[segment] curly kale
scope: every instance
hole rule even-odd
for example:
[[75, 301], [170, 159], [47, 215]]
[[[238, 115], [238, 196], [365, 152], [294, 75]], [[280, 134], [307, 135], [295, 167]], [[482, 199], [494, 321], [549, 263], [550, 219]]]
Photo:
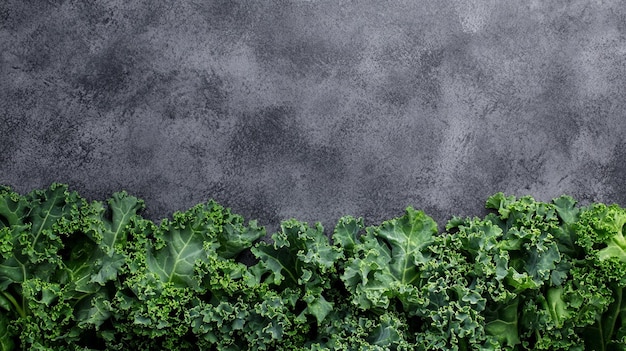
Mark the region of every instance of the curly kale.
[[615, 204], [611, 205], [597, 203], [584, 208], [576, 225], [576, 231], [578, 235], [577, 243], [585, 249], [586, 255], [584, 262], [581, 266], [579, 277], [579, 286], [585, 291], [590, 291], [586, 295], [596, 297], [590, 301], [585, 301], [584, 310], [588, 310], [590, 305], [594, 307], [594, 313], [585, 313], [588, 319], [593, 319], [594, 324], [588, 327], [583, 331], [586, 346], [590, 349], [597, 350], [626, 350], [626, 298], [625, 294], [626, 280], [626, 239], [624, 235], [624, 227], [626, 223], [626, 210]]
[[[137, 349], [202, 350], [582, 350], [607, 351], [626, 350], [626, 241], [624, 234], [626, 211], [617, 205], [593, 204], [580, 208], [572, 198], [564, 195], [547, 203], [526, 196], [519, 198], [498, 193], [488, 198], [485, 206], [493, 212], [482, 218], [452, 217], [441, 232], [433, 219], [409, 206], [401, 216], [367, 227], [362, 218], [341, 217], [329, 239], [321, 224], [310, 225], [292, 218], [281, 223], [280, 229], [270, 236], [254, 221], [245, 223], [243, 218], [211, 200], [156, 223], [142, 217], [143, 201], [124, 192], [114, 193], [107, 202], [87, 201], [60, 183], [47, 188], [22, 195], [0, 186], [0, 351], [21, 349], [60, 350], [114, 350]], [[255, 261], [244, 265], [243, 255]]]

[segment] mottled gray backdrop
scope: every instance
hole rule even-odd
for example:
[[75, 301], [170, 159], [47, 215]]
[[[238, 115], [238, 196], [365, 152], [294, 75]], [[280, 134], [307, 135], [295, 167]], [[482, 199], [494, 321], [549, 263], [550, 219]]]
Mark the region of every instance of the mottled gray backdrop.
[[399, 215], [408, 204], [425, 211], [441, 223], [453, 215], [482, 215], [485, 198], [498, 191], [519, 196], [528, 194], [544, 202], [565, 192], [584, 202], [599, 201], [626, 204], [626, 141], [626, 6], [620, 1], [528, 1], [466, 0], [444, 1], [254, 1], [0, 0], [0, 182], [22, 193], [47, 186], [54, 181], [67, 183], [90, 200], [103, 200], [122, 188], [147, 201], [147, 217], [157, 220], [211, 198], [274, 230], [282, 219], [293, 217], [307, 221], [321, 221], [329, 231], [341, 215], [363, 216], [369, 225]]

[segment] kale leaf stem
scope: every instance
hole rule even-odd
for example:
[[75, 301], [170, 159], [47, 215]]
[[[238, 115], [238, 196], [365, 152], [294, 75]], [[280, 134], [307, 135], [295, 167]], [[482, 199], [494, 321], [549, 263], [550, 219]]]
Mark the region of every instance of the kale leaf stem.
[[[614, 332], [616, 322], [620, 312], [623, 298], [623, 289], [616, 286], [615, 300], [613, 306], [609, 307], [609, 313], [604, 324], [603, 328], [601, 328], [602, 332], [602, 338], [603, 340], [602, 345], [603, 349], [605, 349], [612, 336]], [[614, 305], [615, 308], [611, 309]]]
[[11, 303], [15, 308], [18, 313], [22, 318], [26, 317], [25, 311], [11, 294], [6, 292], [7, 291], [2, 291], [3, 296], [8, 300], [11, 302]]

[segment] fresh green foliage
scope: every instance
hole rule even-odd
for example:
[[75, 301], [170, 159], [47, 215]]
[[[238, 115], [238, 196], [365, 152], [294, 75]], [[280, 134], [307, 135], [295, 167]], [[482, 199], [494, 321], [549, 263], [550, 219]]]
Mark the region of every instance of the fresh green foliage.
[[[626, 210], [616, 205], [594, 204], [579, 207], [572, 198], [564, 195], [548, 203], [496, 193], [485, 202], [491, 213], [483, 218], [452, 217], [442, 231], [426, 213], [408, 207], [403, 215], [368, 227], [361, 218], [341, 217], [329, 238], [320, 224], [311, 225], [293, 219], [287, 220], [268, 238], [264, 229], [210, 200], [155, 223], [140, 216], [145, 203], [124, 192], [115, 193], [107, 202], [87, 201], [61, 184], [55, 184], [22, 196], [5, 187], [0, 187], [0, 350], [115, 350], [138, 349], [203, 350], [592, 350], [601, 351], [626, 350]], [[254, 263], [243, 264], [243, 255]]]
[[[434, 237], [437, 233], [437, 225], [432, 219], [420, 211], [408, 207], [404, 216], [384, 222], [380, 226], [366, 228], [365, 233], [359, 234], [361, 227], [358, 232], [342, 230], [343, 226], [339, 226], [334, 234], [334, 239], [349, 255], [348, 261], [344, 268], [342, 279], [353, 297], [353, 302], [363, 309], [385, 310], [389, 308], [391, 301], [395, 299], [402, 303], [404, 312], [414, 316], [426, 303], [419, 290], [421, 283], [421, 269], [430, 259], [427, 247], [434, 241]], [[349, 247], [343, 248], [341, 243], [350, 242]], [[357, 226], [363, 226], [360, 221]]]

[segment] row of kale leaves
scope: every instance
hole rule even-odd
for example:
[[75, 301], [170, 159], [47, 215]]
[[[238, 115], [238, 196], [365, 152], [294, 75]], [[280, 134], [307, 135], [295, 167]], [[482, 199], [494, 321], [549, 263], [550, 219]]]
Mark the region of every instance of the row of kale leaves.
[[[142, 217], [143, 201], [122, 191], [115, 194], [106, 202], [88, 202], [65, 184], [55, 184], [22, 196], [7, 187], [0, 187], [0, 350], [93, 350], [158, 349], [181, 350], [626, 350], [626, 240], [623, 235], [626, 213], [620, 206], [595, 203], [582, 207], [567, 195], [548, 203], [496, 193], [485, 202], [491, 213], [483, 218], [452, 217], [443, 230], [425, 213], [408, 207], [402, 216], [366, 228], [361, 218], [341, 217], [329, 239], [320, 224], [311, 225], [290, 218], [267, 241], [265, 229], [210, 200], [156, 223]], [[242, 253], [253, 254], [253, 264], [241, 263]]]

